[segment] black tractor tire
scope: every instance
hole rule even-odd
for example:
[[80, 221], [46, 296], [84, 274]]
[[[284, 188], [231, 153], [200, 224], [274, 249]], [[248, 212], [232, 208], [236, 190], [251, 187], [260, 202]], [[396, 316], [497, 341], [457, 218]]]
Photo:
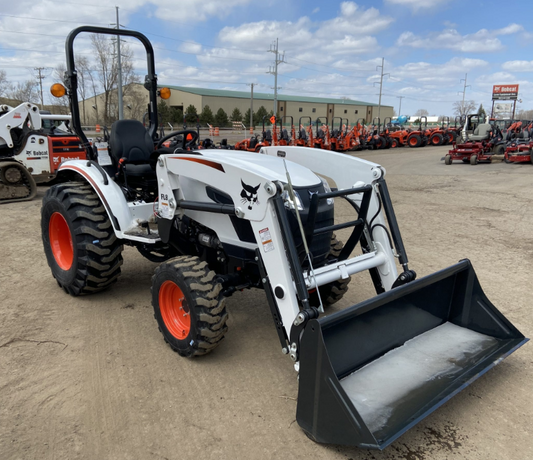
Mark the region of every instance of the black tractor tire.
[[428, 145], [429, 141], [429, 139], [425, 136], [421, 138], [421, 143], [420, 147], [424, 147], [424, 146]]
[[444, 140], [443, 136], [439, 133], [434, 133], [430, 138], [430, 144], [433, 146], [439, 146], [443, 144]]
[[504, 155], [505, 153], [505, 146], [503, 145], [495, 145], [492, 150], [494, 155]]
[[108, 215], [101, 201], [90, 185], [85, 182], [69, 182], [55, 185], [48, 189], [42, 201], [41, 216], [41, 229], [44, 251], [53, 275], [60, 287], [67, 293], [73, 296], [83, 295], [102, 291], [117, 281], [121, 272], [123, 244], [116, 237]]
[[471, 155], [470, 158], [470, 164], [473, 165], [477, 165], [478, 161], [477, 155]]
[[154, 310], [154, 316], [158, 324], [159, 329], [168, 345], [181, 356], [190, 357], [207, 354], [219, 345], [227, 330], [226, 322], [228, 318], [226, 310], [226, 298], [221, 293], [223, 285], [217, 282], [215, 272], [210, 270], [206, 262], [195, 256], [178, 256], [163, 263], [157, 268], [152, 279], [152, 303]]
[[[334, 304], [340, 300], [348, 290], [348, 285], [351, 280], [351, 276], [350, 278], [337, 280], [319, 287], [322, 303], [325, 308]], [[333, 234], [331, 239], [330, 248], [330, 252], [327, 258], [331, 260], [338, 258], [344, 246], [343, 243], [336, 238], [335, 234]], [[318, 307], [320, 303], [316, 289], [309, 293], [309, 301], [311, 306]]]
[[451, 165], [452, 163], [452, 156], [449, 154], [447, 154], [444, 159], [445, 164], [447, 165]]
[[422, 140], [420, 136], [415, 134], [410, 136], [409, 136], [408, 140], [407, 144], [408, 142], [409, 147], [413, 148], [420, 147], [422, 143]]
[[386, 148], [387, 142], [385, 138], [381, 136], [379, 136], [377, 140], [376, 138], [376, 148], [379, 149], [384, 149]]
[[451, 144], [457, 140], [457, 133], [453, 131], [447, 133], [448, 139], [448, 144]]
[[391, 148], [397, 148], [399, 147], [399, 143], [397, 139], [396, 138], [392, 138], [391, 143]]

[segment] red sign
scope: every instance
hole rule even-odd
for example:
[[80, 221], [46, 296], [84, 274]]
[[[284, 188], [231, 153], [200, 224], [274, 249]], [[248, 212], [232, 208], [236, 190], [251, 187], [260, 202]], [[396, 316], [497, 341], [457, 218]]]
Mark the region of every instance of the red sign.
[[493, 85], [493, 95], [492, 100], [516, 100], [518, 95], [519, 86], [520, 85], [516, 84], [511, 85]]

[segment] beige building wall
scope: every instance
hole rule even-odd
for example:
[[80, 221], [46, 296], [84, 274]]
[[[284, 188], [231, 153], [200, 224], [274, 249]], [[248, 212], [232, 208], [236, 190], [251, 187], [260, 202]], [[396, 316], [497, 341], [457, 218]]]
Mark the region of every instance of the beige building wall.
[[188, 106], [192, 104], [192, 105], [196, 107], [198, 113], [202, 112], [201, 111], [202, 103], [202, 96], [177, 90], [171, 90], [171, 94], [170, 98], [165, 102], [171, 107], [177, 107], [184, 111], [186, 110]]
[[[350, 124], [354, 125], [358, 119], [364, 118], [366, 123], [371, 123], [378, 113], [378, 106], [373, 106], [346, 104], [341, 103], [333, 104], [318, 102], [307, 102], [278, 100], [278, 109], [280, 116], [292, 116], [296, 126], [301, 117], [310, 117], [313, 122], [320, 118], [327, 117], [329, 127], [333, 117], [347, 118]], [[199, 114], [205, 105], [209, 105], [214, 115], [221, 107], [230, 116], [234, 109], [238, 108], [243, 115], [250, 107], [250, 99], [246, 98], [211, 96], [204, 96], [173, 89], [170, 98], [166, 101], [169, 106], [181, 108], [184, 112], [189, 105], [195, 106]], [[137, 85], [130, 89], [130, 97], [125, 97], [124, 114], [126, 118], [133, 118], [141, 120], [149, 100], [149, 95], [142, 85]], [[85, 100], [86, 122], [83, 118], [83, 103], [80, 101], [80, 115], [82, 123], [88, 125], [103, 124], [103, 113], [104, 99], [102, 95]], [[253, 105], [255, 113], [262, 105], [269, 113], [273, 108], [273, 100], [267, 99], [254, 98]], [[389, 106], [381, 106], [381, 117], [382, 121], [387, 117], [393, 117], [393, 108]], [[248, 126], [250, 120], [244, 120], [245, 125]]]
[[[287, 101], [287, 113], [284, 115], [293, 116], [295, 125], [298, 124], [300, 117], [311, 117], [312, 121], [316, 121], [318, 117], [328, 117], [327, 108], [327, 104], [319, 103]], [[308, 120], [303, 123], [308, 124]]]
[[[385, 118], [389, 117], [393, 118], [393, 107], [387, 106], [381, 106], [380, 114], [381, 122], [382, 124], [385, 120]], [[372, 122], [373, 119], [378, 117], [378, 106], [374, 106], [376, 107], [372, 107], [372, 117], [370, 121], [368, 122]]]

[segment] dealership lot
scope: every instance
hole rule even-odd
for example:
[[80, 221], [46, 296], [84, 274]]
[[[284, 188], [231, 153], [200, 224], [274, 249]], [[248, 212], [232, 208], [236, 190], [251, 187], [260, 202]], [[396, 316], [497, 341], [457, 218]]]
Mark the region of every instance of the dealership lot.
[[[156, 266], [130, 247], [125, 248], [123, 272], [117, 284], [104, 293], [82, 298], [69, 297], [58, 288], [46, 263], [40, 239], [40, 202], [47, 188], [39, 187], [37, 200], [1, 206], [2, 257], [0, 315], [0, 457], [8, 459], [50, 458], [59, 459], [152, 459], [298, 458], [407, 459], [412, 460], [533, 458], [531, 389], [533, 353], [529, 343], [394, 443], [383, 454], [335, 446], [318, 445], [307, 438], [295, 422], [297, 379], [289, 359], [282, 355], [263, 291], [249, 290], [228, 299], [229, 329], [223, 344], [212, 354], [193, 360], [182, 359], [164, 343], [154, 321], [150, 294], [151, 276]], [[412, 269], [421, 277], [469, 257], [489, 298], [525, 336], [532, 336], [533, 324], [530, 304], [533, 255], [532, 164], [445, 164], [441, 161], [447, 147], [363, 151], [358, 156], [383, 165]], [[343, 308], [375, 295], [368, 275], [353, 276], [349, 291], [336, 308]], [[348, 219], [351, 211], [339, 201], [338, 219]]]

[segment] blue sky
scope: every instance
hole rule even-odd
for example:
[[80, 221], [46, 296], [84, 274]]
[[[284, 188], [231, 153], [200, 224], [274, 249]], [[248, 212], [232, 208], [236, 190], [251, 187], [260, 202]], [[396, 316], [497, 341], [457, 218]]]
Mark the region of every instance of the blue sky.
[[[5, 70], [12, 83], [32, 79], [34, 67], [45, 67], [45, 86], [50, 87], [54, 67], [64, 62], [64, 38], [73, 27], [86, 24], [105, 26], [115, 22], [115, 5], [120, 6], [121, 25], [147, 34], [155, 47], [156, 65], [160, 83], [248, 91], [250, 83], [258, 84], [254, 91], [273, 93], [274, 77], [267, 73], [275, 57], [268, 50], [277, 37], [280, 51], [285, 51], [285, 63], [279, 65], [278, 92], [295, 95], [346, 98], [378, 103], [379, 72], [376, 68], [385, 57], [385, 74], [382, 104], [398, 107], [402, 96], [402, 114], [413, 114], [419, 109], [427, 109], [431, 115], [452, 115], [452, 104], [462, 98], [463, 80], [468, 73], [466, 98], [490, 107], [492, 85], [520, 83], [518, 109], [533, 109], [533, 87], [529, 81], [533, 70], [529, 51], [533, 44], [533, 33], [527, 32], [528, 20], [533, 14], [533, 2], [519, 1], [409, 0], [352, 1], [222, 0], [120, 0], [113, 4], [99, 0], [57, 2], [21, 0], [3, 6], [0, 16], [0, 68]], [[132, 43], [137, 73], [144, 75], [142, 49]], [[88, 40], [80, 40], [75, 51], [89, 55]]]

